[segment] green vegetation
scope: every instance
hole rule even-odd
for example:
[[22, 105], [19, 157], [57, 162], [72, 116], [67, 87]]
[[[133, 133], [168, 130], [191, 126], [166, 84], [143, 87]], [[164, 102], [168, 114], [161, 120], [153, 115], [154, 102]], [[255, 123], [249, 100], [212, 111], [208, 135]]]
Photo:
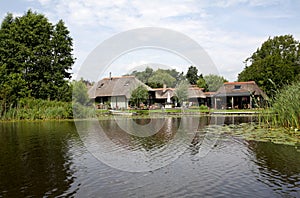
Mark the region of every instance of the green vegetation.
[[244, 123], [238, 125], [234, 124], [221, 127], [218, 132], [222, 134], [227, 134], [242, 138], [246, 140], [251, 140], [263, 142], [271, 142], [277, 144], [284, 144], [288, 145], [299, 146], [300, 144], [300, 133], [290, 129], [284, 128], [266, 128], [254, 123]]
[[16, 107], [11, 107], [7, 109], [1, 117], [1, 120], [39, 120], [60, 119], [68, 119], [72, 118], [73, 113], [72, 112], [72, 105], [70, 102], [50, 101], [39, 99], [31, 99], [27, 98], [25, 99], [20, 99], [17, 104]]
[[168, 87], [172, 87], [176, 81], [176, 79], [170, 75], [170, 74], [163, 70], [159, 69], [158, 68], [148, 80], [148, 85], [153, 88], [156, 88], [163, 87], [163, 85], [166, 85]]
[[[238, 81], [248, 81], [252, 80], [256, 82], [269, 96], [273, 96], [276, 92], [277, 88], [280, 88], [285, 85], [291, 83], [299, 78], [300, 72], [300, 46], [299, 41], [297, 41], [290, 35], [283, 36], [275, 36], [274, 38], [270, 38], [262, 44], [262, 46], [248, 58], [246, 60], [246, 66], [242, 72], [238, 76]], [[249, 67], [247, 64], [250, 63]]]
[[[45, 16], [28, 10], [22, 17], [15, 17], [11, 14], [7, 14], [1, 25], [0, 32], [0, 99], [1, 109], [0, 116], [8, 115], [12, 108], [18, 109], [21, 103], [23, 98], [31, 98], [55, 101], [71, 101], [71, 88], [67, 79], [71, 78], [70, 69], [74, 62], [72, 54], [72, 39], [69, 35], [69, 32], [65, 26], [63, 21], [61, 20], [55, 25], [49, 22]], [[58, 107], [62, 107], [59, 103]]]
[[299, 81], [287, 86], [283, 87], [280, 91], [277, 91], [277, 93], [274, 97], [271, 102], [271, 108], [267, 111], [271, 111], [271, 114], [263, 113], [265, 114], [262, 118], [263, 121], [267, 123], [269, 127], [273, 128], [280, 127], [291, 128], [296, 130], [300, 129], [300, 81]]
[[188, 98], [188, 89], [189, 83], [188, 85], [187, 81], [181, 81], [176, 88], [174, 93], [178, 102], [182, 106], [183, 106], [183, 102], [187, 100]]
[[146, 86], [141, 85], [139, 86], [135, 89], [133, 90], [131, 94], [130, 103], [138, 107], [140, 107], [140, 104], [146, 101], [147, 101], [148, 97], [148, 90], [144, 87]]
[[216, 91], [226, 82], [227, 82], [229, 81], [224, 78], [224, 77], [213, 74], [208, 74], [210, 75], [206, 75], [203, 77], [205, 82], [206, 82], [207, 87], [207, 91], [215, 92]]

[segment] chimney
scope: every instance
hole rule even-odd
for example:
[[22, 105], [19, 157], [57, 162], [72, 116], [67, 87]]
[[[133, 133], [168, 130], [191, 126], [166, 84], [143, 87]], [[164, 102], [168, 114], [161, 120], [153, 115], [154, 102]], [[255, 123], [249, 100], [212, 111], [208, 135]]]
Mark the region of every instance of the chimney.
[[163, 92], [167, 91], [166, 90], [166, 84], [163, 84]]
[[111, 72], [109, 72], [109, 79], [112, 80]]

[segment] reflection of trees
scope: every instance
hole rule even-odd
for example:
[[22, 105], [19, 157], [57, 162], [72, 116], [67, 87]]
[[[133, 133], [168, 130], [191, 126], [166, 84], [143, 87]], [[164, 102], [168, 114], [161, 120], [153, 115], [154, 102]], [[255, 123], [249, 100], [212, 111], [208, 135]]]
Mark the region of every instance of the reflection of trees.
[[72, 176], [72, 171], [70, 170], [71, 162], [68, 155], [68, 139], [70, 139], [70, 132], [75, 131], [73, 123], [69, 122], [35, 122], [31, 123], [22, 122], [18, 123], [5, 123], [0, 125], [0, 190], [0, 196], [16, 197], [35, 196], [40, 197], [49, 195], [53, 196], [57, 196], [68, 190], [74, 179]]
[[[134, 149], [139, 148], [144, 148], [145, 150], [149, 150], [160, 147], [164, 145], [173, 138], [175, 134], [179, 124], [180, 120], [179, 118], [167, 118], [162, 121], [164, 122], [160, 130], [159, 130], [154, 134], [150, 136], [146, 137], [139, 137], [128, 133], [120, 128], [115, 120], [105, 120], [100, 122], [101, 126], [111, 141], [126, 148]], [[132, 124], [146, 125], [150, 123], [150, 119], [135, 119], [131, 120]], [[157, 122], [160, 124], [161, 121]], [[162, 118], [157, 118], [160, 119]], [[134, 130], [134, 125], [133, 128]]]
[[260, 176], [258, 179], [272, 187], [279, 193], [286, 195], [295, 195], [300, 196], [299, 192], [297, 193], [298, 188], [298, 192], [300, 188], [300, 153], [296, 151], [295, 147], [286, 145], [279, 145], [271, 143], [255, 142], [250, 142], [249, 145], [250, 148], [254, 153], [256, 157], [255, 163], [259, 166]]

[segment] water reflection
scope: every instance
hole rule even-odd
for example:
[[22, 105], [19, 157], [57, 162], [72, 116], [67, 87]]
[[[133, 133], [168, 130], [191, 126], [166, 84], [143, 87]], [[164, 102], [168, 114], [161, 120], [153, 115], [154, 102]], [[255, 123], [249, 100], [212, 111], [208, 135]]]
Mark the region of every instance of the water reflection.
[[298, 152], [294, 146], [282, 145], [277, 145], [272, 143], [256, 142], [250, 142], [249, 147], [254, 153], [255, 157], [254, 161], [257, 165], [259, 172], [257, 176], [257, 180], [266, 184], [271, 187], [274, 191], [283, 196], [289, 196], [300, 197], [300, 152]]
[[[248, 197], [300, 197], [300, 162], [299, 152], [293, 147], [268, 143], [262, 143], [238, 139], [226, 134], [221, 136], [205, 157], [194, 160], [194, 156], [198, 156], [205, 139], [214, 139], [221, 126], [222, 118], [218, 117], [191, 117], [181, 118], [169, 118], [165, 120], [161, 129], [153, 136], [145, 137], [138, 137], [123, 131], [114, 120], [92, 121], [88, 122], [84, 121], [80, 122], [82, 129], [91, 129], [91, 131], [86, 131], [81, 138], [88, 138], [90, 133], [99, 134], [92, 130], [97, 128], [95, 124], [101, 125], [105, 131], [106, 139], [101, 136], [91, 146], [99, 148], [98, 140], [103, 142], [107, 140], [114, 144], [104, 144], [109, 159], [118, 158], [123, 149], [145, 155], [143, 158], [138, 158], [137, 162], [145, 162], [145, 164], [157, 163], [156, 159], [168, 162], [173, 162], [153, 171], [141, 172], [128, 172], [113, 168], [94, 157], [83, 145], [72, 122], [28, 122], [0, 123], [0, 197], [60, 197], [66, 197], [70, 196], [79, 197]], [[224, 119], [226, 124], [247, 122], [254, 120], [249, 117], [242, 117], [228, 118]], [[135, 119], [134, 123], [146, 127], [150, 120]], [[120, 158], [119, 164], [128, 165], [129, 158]], [[171, 159], [177, 154], [181, 155], [175, 160]], [[179, 136], [180, 128], [183, 129]], [[208, 132], [213, 136], [207, 136]]]
[[67, 191], [74, 181], [73, 173], [69, 166], [72, 166], [72, 162], [68, 153], [68, 141], [75, 137], [69, 137], [75, 134], [69, 133], [74, 131], [74, 125], [70, 122], [19, 122], [15, 123], [6, 123], [0, 124], [0, 178], [0, 196], [15, 197], [35, 196], [40, 197], [49, 195], [54, 196], [60, 195]]

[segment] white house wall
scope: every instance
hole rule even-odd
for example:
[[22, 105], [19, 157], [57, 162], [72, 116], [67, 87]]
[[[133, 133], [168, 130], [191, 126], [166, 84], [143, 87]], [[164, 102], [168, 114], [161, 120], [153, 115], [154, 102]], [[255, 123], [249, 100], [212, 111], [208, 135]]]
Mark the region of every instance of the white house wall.
[[111, 104], [111, 108], [116, 109], [125, 108], [125, 110], [128, 106], [128, 102], [125, 96], [112, 96], [110, 99]]

